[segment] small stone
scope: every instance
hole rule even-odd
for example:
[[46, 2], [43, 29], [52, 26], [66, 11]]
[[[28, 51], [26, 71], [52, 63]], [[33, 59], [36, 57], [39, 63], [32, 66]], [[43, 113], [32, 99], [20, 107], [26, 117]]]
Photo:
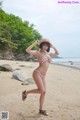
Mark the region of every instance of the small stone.
[[23, 81], [21, 85], [29, 85], [29, 83], [27, 81]]

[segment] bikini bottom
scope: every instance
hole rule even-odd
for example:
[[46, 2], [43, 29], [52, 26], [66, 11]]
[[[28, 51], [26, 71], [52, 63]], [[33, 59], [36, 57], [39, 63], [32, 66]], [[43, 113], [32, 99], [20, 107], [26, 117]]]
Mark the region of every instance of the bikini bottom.
[[34, 72], [37, 72], [40, 76], [43, 81], [45, 79], [45, 75], [47, 75], [42, 73], [37, 69], [35, 69]]

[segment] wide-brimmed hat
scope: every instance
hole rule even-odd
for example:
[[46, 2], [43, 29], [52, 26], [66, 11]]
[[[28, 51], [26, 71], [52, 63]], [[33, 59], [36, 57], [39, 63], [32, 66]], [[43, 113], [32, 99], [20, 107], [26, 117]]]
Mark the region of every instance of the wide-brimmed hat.
[[52, 46], [51, 42], [47, 39], [42, 39], [44, 40], [40, 40], [40, 44], [45, 42], [50, 44], [50, 46]]

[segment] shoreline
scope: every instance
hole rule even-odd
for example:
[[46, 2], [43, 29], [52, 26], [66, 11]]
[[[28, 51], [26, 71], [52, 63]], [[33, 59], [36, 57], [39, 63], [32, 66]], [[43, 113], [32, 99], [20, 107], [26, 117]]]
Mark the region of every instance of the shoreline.
[[80, 58], [64, 58], [60, 59], [54, 58], [56, 59], [52, 59], [52, 64], [55, 64], [64, 66], [69, 67], [80, 70]]
[[80, 70], [80, 68], [76, 67], [78, 66], [67, 65], [59, 63], [50, 63], [52, 64], [61, 66], [66, 67], [72, 68], [73, 69]]

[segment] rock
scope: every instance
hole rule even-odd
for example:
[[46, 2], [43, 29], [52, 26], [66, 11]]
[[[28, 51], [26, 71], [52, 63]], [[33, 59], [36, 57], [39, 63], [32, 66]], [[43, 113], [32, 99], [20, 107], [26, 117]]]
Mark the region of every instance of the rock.
[[24, 65], [19, 65], [19, 67], [27, 67]]
[[9, 50], [0, 50], [0, 59], [14, 60], [12, 59], [14, 59], [14, 55], [12, 51], [8, 49]]
[[0, 53], [0, 59], [3, 59], [3, 55], [1, 50]]
[[37, 62], [38, 61], [34, 56], [30, 55], [31, 56], [27, 56], [26, 61], [30, 61]]
[[13, 78], [22, 82], [22, 85], [34, 84], [34, 80], [32, 78], [28, 78], [23, 76], [22, 73], [18, 72], [19, 71], [14, 71], [12, 75], [12, 79]]
[[12, 69], [10, 65], [8, 64], [2, 64], [4, 65], [0, 65], [0, 71], [12, 71]]
[[34, 78], [29, 78], [27, 79], [28, 83], [33, 84], [35, 83], [33, 79]]
[[19, 53], [14, 55], [16, 60], [18, 60], [29, 61], [33, 61], [36, 62], [37, 60], [35, 57], [26, 53]]
[[27, 60], [30, 55], [29, 55], [25, 53], [18, 53], [14, 55], [16, 60], [20, 60], [27, 61]]
[[27, 78], [22, 75], [23, 74], [17, 71], [14, 71], [12, 75], [12, 79], [13, 78], [17, 80], [22, 81], [22, 82], [27, 80]]
[[10, 51], [6, 51], [4, 55], [4, 59], [10, 60], [14, 59], [14, 56], [12, 52]]
[[28, 81], [24, 81], [23, 80], [22, 85], [29, 85]]
[[71, 61], [69, 61], [70, 65], [73, 65], [73, 62]]

